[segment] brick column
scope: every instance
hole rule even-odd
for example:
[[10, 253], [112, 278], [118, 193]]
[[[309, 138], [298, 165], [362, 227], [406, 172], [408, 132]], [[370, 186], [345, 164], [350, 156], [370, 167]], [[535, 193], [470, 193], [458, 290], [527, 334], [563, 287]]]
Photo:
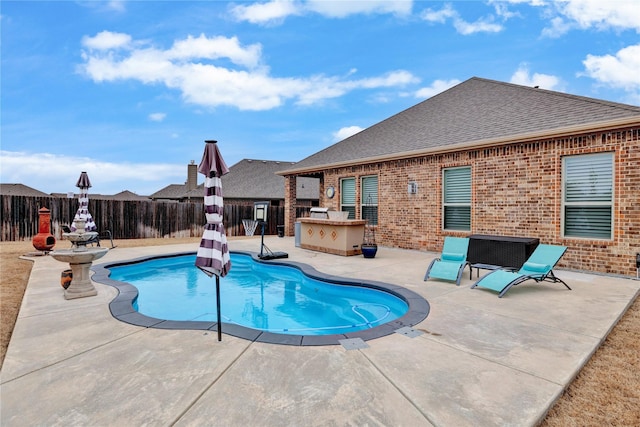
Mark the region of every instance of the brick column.
[[322, 207], [326, 207], [325, 191], [324, 180], [324, 173], [319, 179], [319, 206]]
[[285, 236], [293, 236], [296, 218], [296, 207], [297, 191], [296, 184], [297, 180], [295, 175], [287, 175], [285, 178], [285, 197], [284, 195], [285, 203]]

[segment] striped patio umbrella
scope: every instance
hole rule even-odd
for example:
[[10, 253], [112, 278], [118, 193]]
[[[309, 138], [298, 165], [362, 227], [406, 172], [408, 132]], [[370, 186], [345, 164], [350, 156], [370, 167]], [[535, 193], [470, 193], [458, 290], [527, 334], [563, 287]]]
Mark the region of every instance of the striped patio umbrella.
[[86, 172], [82, 171], [80, 176], [76, 184], [76, 186], [80, 188], [79, 197], [79, 206], [71, 226], [72, 231], [77, 231], [76, 222], [78, 220], [86, 220], [85, 231], [95, 231], [97, 228], [95, 223], [88, 209], [88, 190], [91, 186], [89, 178]]
[[221, 341], [220, 285], [220, 277], [225, 277], [231, 267], [230, 255], [223, 223], [223, 196], [221, 180], [221, 176], [229, 172], [227, 167], [219, 151], [216, 141], [208, 140], [205, 144], [205, 149], [197, 171], [205, 176], [204, 191], [204, 205], [206, 220], [202, 239], [196, 257], [195, 265], [210, 277], [215, 275], [216, 281], [217, 320], [218, 336], [218, 341]]

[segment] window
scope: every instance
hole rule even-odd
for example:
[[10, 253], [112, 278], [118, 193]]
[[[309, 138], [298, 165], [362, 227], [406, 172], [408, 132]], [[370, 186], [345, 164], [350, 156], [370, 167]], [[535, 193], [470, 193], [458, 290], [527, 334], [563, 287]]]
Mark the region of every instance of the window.
[[469, 231], [471, 228], [471, 167], [458, 167], [443, 169], [443, 228], [446, 230], [464, 230]]
[[577, 237], [607, 239], [612, 239], [613, 175], [613, 153], [600, 153], [563, 157], [563, 229], [565, 237]]
[[341, 192], [340, 190], [341, 205], [341, 211], [345, 211], [349, 212], [348, 219], [355, 219], [355, 207], [356, 203], [355, 182], [355, 178], [345, 178], [340, 180]]
[[378, 176], [368, 176], [361, 179], [361, 211], [362, 219], [366, 219], [370, 225], [378, 225]]

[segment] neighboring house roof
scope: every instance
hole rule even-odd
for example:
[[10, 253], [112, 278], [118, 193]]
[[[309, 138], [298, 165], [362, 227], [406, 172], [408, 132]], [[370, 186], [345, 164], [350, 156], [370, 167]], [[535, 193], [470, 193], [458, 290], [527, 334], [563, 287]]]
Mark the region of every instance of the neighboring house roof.
[[[292, 162], [262, 160], [244, 159], [229, 168], [229, 173], [222, 177], [222, 185], [225, 198], [272, 199], [284, 199], [285, 182], [282, 176], [277, 175], [278, 172], [296, 165]], [[314, 178], [300, 178], [297, 183], [296, 195], [298, 199], [304, 199], [319, 200], [319, 180]]]
[[171, 199], [176, 200], [183, 199], [188, 191], [187, 190], [187, 184], [170, 184], [162, 189], [148, 196], [153, 199]]
[[51, 197], [51, 195], [32, 188], [27, 186], [23, 184], [0, 184], [0, 194], [4, 195], [21, 196], [26, 196]]
[[101, 198], [109, 199], [114, 200], [135, 200], [148, 201], [150, 200], [149, 196], [142, 196], [127, 190], [125, 190], [110, 196], [102, 196]]
[[[265, 200], [284, 199], [284, 192], [285, 182], [282, 176], [277, 175], [277, 173], [296, 164], [292, 162], [248, 159], [244, 159], [229, 168], [229, 173], [222, 177], [222, 185], [224, 197], [230, 199], [246, 199]], [[198, 185], [195, 189], [188, 191], [186, 185], [172, 184], [149, 196], [154, 199], [166, 199], [177, 200], [203, 198], [204, 193], [203, 184]], [[297, 182], [297, 199], [314, 200], [319, 200], [319, 180], [315, 178], [299, 178]]]
[[[149, 200], [149, 196], [141, 196], [127, 190], [121, 192], [113, 195], [107, 195], [96, 193], [88, 193], [88, 199], [105, 200]], [[52, 197], [65, 198], [69, 197], [69, 193], [52, 193]], [[73, 193], [73, 197], [75, 198], [79, 197], [79, 193]]]
[[640, 119], [640, 107], [617, 103], [474, 77], [368, 128], [296, 163], [282, 174], [309, 172], [331, 167], [404, 157], [411, 157], [427, 153], [504, 142], [534, 137], [552, 133], [571, 133], [608, 122], [630, 122]]

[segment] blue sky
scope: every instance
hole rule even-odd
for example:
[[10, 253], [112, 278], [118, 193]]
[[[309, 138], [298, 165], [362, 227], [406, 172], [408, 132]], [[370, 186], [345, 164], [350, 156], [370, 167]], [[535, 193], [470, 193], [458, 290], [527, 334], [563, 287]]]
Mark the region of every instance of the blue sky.
[[265, 2], [179, 1], [4, 1], [0, 2], [1, 46], [1, 135], [0, 182], [24, 184], [47, 193], [74, 191], [80, 172], [87, 171], [92, 183], [91, 193], [112, 194], [127, 190], [146, 196], [170, 184], [184, 184], [188, 162], [201, 160], [205, 139], [216, 139], [229, 167], [242, 159], [298, 161], [473, 76], [477, 76], [640, 106], [640, 10], [637, 0], [501, 1], [269, 1]]

